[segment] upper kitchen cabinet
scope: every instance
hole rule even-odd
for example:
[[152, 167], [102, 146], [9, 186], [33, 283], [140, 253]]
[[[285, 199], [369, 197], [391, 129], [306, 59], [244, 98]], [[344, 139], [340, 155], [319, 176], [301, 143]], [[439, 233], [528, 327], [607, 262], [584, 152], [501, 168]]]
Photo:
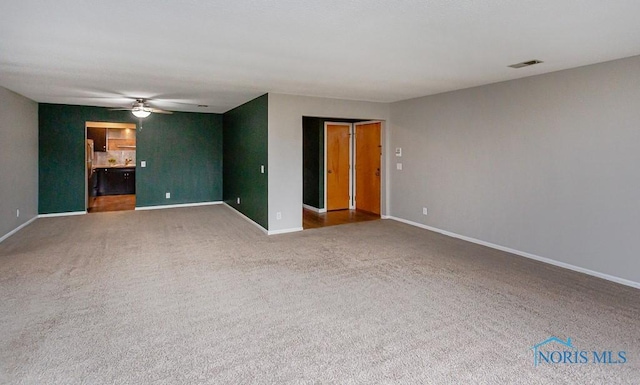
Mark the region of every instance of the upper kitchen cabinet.
[[107, 129], [99, 127], [87, 127], [87, 139], [92, 139], [94, 143], [94, 151], [99, 152], [107, 152]]
[[135, 129], [129, 129], [107, 128], [107, 147], [108, 151], [135, 151], [136, 147], [136, 133]]
[[96, 122], [86, 121], [87, 139], [92, 139], [94, 143], [94, 152], [120, 151], [135, 151], [136, 145], [136, 125], [132, 123], [104, 122]]

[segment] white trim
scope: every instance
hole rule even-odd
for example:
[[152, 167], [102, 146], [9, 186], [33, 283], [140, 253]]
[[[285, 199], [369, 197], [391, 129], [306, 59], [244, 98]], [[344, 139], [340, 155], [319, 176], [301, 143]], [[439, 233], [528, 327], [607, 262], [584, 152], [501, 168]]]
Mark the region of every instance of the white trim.
[[350, 139], [350, 177], [350, 210], [356, 210], [356, 179], [357, 181], [356, 168], [357, 165], [356, 160], [356, 124], [352, 124]]
[[64, 212], [60, 213], [40, 214], [39, 213], [38, 218], [58, 217], [73, 216], [79, 215], [83, 215], [87, 214], [87, 211], [77, 211], [73, 212]]
[[266, 234], [269, 235], [269, 234], [268, 230], [263, 227], [253, 220], [245, 215], [235, 208], [225, 202], [222, 202], [222, 204], [231, 209], [243, 218], [257, 227]]
[[225, 202], [222, 202], [225, 206], [231, 209], [243, 218], [257, 227], [264, 233], [267, 235], [274, 235], [295, 232], [302, 231], [303, 227], [278, 230], [269, 231], [247, 216]]
[[323, 186], [324, 204], [325, 210], [327, 207], [327, 122], [325, 122], [324, 125], [324, 129], [323, 138], [324, 142], [323, 147], [324, 156], [323, 163], [323, 172], [324, 182]]
[[325, 213], [326, 211], [326, 209], [321, 209], [305, 204], [303, 204], [303, 208], [307, 209], [308, 210], [313, 211], [317, 213]]
[[382, 144], [383, 156], [381, 160], [382, 171], [381, 180], [381, 194], [384, 192], [384, 198], [381, 196], [381, 214], [385, 214], [385, 217], [389, 217], [386, 214], [390, 212], [390, 195], [391, 197], [390, 189], [390, 169], [392, 161], [391, 158], [391, 152], [389, 148], [391, 142], [390, 137], [390, 129], [387, 129], [386, 121], [381, 121], [381, 128], [383, 132], [381, 135], [383, 141]]
[[8, 233], [1, 237], [0, 238], [0, 242], [2, 242], [19, 231], [23, 228], [30, 224], [37, 219], [38, 219], [38, 216], [35, 216], [26, 222], [20, 225], [16, 228]]
[[349, 126], [349, 159], [348, 163], [349, 173], [349, 209], [354, 211], [355, 207], [355, 169], [355, 148], [354, 144], [355, 138], [355, 130], [354, 125], [352, 122]]
[[368, 121], [359, 121], [355, 123], [354, 124], [354, 125], [369, 124], [377, 123], [381, 123], [384, 121], [378, 120], [372, 120]]
[[624, 285], [640, 289], [640, 282], [637, 282], [595, 271], [537, 255], [521, 251], [498, 245], [477, 239], [461, 235], [455, 233], [430, 226], [408, 220], [392, 216], [387, 216], [386, 218], [435, 232], [448, 236], [484, 246], [524, 257], [552, 265], [582, 273], [610, 281]]
[[101, 121], [100, 122], [96, 121], [85, 121], [85, 129], [89, 127], [96, 128], [100, 128], [131, 129], [136, 129], [136, 123], [123, 122]]
[[273, 235], [289, 233], [294, 232], [303, 231], [303, 228], [301, 227], [297, 227], [299, 228], [292, 228], [279, 230], [267, 231], [267, 235]]
[[135, 207], [136, 212], [137, 211], [151, 210], [164, 209], [177, 208], [202, 206], [222, 204], [222, 201], [208, 201], [210, 202], [205, 202], [187, 203], [181, 204], [163, 205], [149, 206]]
[[394, 219], [393, 217], [385, 215], [381, 215], [381, 219]]
[[[89, 192], [89, 184], [93, 171], [93, 154], [88, 154], [88, 136], [87, 127], [85, 121], [84, 136], [84, 141], [85, 163], [85, 176], [84, 181], [85, 187], [84, 191], [85, 201], [85, 209], [88, 210], [90, 205], [89, 202], [90, 195]], [[91, 162], [89, 162], [89, 157], [91, 157]], [[95, 146], [93, 149], [95, 154]]]

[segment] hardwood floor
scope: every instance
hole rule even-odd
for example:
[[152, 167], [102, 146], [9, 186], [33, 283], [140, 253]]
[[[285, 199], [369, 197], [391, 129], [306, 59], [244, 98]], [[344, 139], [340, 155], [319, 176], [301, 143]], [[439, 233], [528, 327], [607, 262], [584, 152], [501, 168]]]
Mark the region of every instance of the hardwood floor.
[[135, 194], [131, 194], [129, 195], [116, 195], [102, 196], [96, 197], [93, 203], [88, 210], [89, 213], [116, 211], [135, 210], [136, 198]]
[[303, 229], [308, 229], [352, 223], [380, 219], [381, 216], [365, 212], [353, 210], [344, 210], [332, 211], [324, 213], [317, 213], [311, 210], [303, 209]]

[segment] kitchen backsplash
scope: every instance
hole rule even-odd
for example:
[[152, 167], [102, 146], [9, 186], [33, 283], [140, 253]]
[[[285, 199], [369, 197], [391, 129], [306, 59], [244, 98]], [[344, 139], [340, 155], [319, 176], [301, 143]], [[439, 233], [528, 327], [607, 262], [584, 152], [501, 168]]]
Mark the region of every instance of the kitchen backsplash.
[[116, 159], [116, 164], [125, 164], [125, 160], [128, 158], [131, 159], [130, 165], [131, 164], [135, 166], [136, 162], [136, 151], [110, 151], [106, 152], [95, 152], [93, 162], [94, 166], [98, 166], [109, 165], [108, 159], [112, 158]]

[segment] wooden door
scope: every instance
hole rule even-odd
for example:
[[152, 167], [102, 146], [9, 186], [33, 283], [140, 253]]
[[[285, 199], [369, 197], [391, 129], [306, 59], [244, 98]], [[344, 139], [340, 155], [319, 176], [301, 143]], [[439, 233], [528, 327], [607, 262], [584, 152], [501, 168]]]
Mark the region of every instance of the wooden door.
[[381, 148], [381, 122], [356, 124], [355, 133], [355, 186], [356, 190], [355, 197], [355, 203], [356, 209], [380, 215], [380, 202]]
[[327, 211], [336, 210], [349, 209], [350, 198], [349, 189], [349, 180], [350, 176], [349, 167], [349, 137], [350, 125], [326, 124], [326, 179]]

